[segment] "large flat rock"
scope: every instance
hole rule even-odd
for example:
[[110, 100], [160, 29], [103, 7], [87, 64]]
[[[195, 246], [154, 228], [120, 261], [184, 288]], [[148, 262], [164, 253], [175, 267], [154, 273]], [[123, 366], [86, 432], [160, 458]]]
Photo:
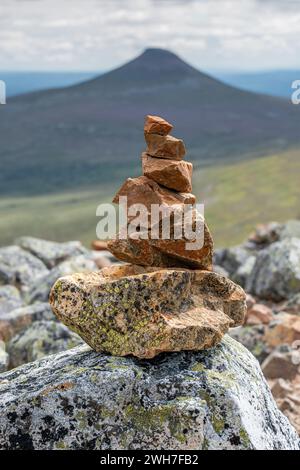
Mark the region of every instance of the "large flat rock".
[[60, 320], [77, 333], [95, 350], [122, 356], [132, 354], [141, 358], [150, 358], [164, 351], [197, 350], [211, 347], [217, 344], [230, 326], [237, 326], [243, 322], [245, 311], [245, 295], [243, 290], [227, 278], [213, 272], [172, 269], [145, 268], [133, 265], [104, 268], [101, 272], [71, 275], [59, 279], [55, 284], [50, 295], [50, 303], [54, 312]]

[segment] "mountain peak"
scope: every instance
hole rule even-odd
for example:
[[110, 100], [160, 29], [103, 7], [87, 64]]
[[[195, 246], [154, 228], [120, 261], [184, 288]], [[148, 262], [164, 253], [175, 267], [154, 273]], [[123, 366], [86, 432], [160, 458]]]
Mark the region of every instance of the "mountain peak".
[[175, 58], [181, 60], [177, 55], [169, 50], [160, 48], [150, 47], [151, 48], [146, 48], [142, 54], [141, 53], [140, 57], [152, 58], [154, 59], [161, 58]]

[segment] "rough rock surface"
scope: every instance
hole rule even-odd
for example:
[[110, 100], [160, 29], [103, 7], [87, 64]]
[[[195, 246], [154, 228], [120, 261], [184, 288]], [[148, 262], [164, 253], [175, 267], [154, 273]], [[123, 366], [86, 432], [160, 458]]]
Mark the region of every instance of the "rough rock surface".
[[287, 238], [282, 241], [276, 242], [258, 253], [254, 267], [246, 283], [246, 290], [251, 293], [261, 298], [270, 299], [276, 301], [287, 299], [293, 295], [299, 293], [300, 289], [300, 239], [294, 238]]
[[36, 303], [28, 306], [16, 309], [0, 317], [0, 339], [7, 341], [16, 334], [29, 326], [33, 322], [41, 320], [55, 320], [56, 318], [53, 314], [49, 305], [49, 303]]
[[23, 305], [23, 301], [19, 291], [16, 287], [9, 285], [2, 285], [4, 286], [0, 286], [0, 320], [2, 315], [22, 306]]
[[142, 155], [142, 161], [143, 175], [153, 180], [159, 184], [170, 189], [180, 192], [191, 192], [192, 188], [192, 173], [193, 167], [192, 163], [185, 161], [179, 161], [154, 158], [144, 153]]
[[298, 434], [278, 409], [256, 361], [247, 350], [229, 337], [224, 337], [223, 341], [214, 349], [198, 352], [185, 352], [163, 355], [149, 362], [128, 358], [115, 358], [91, 351], [85, 345], [41, 360], [2, 374], [0, 378], [0, 448], [5, 449], [169, 449], [177, 450], [230, 449], [300, 450]]
[[144, 130], [145, 133], [150, 134], [157, 134], [165, 136], [166, 135], [172, 130], [173, 126], [167, 121], [159, 116], [147, 115], [145, 119]]
[[66, 275], [70, 274], [74, 272], [85, 272], [94, 271], [98, 269], [96, 262], [92, 259], [83, 255], [79, 255], [68, 259], [65, 261], [59, 264], [49, 271], [35, 282], [31, 284], [30, 289], [27, 295], [27, 303], [40, 302], [47, 302], [51, 288], [56, 280], [60, 277]]
[[260, 323], [267, 324], [268, 324], [274, 319], [272, 310], [267, 306], [263, 304], [261, 304], [255, 303], [252, 307], [248, 309], [246, 316], [245, 323], [249, 325], [262, 324]]
[[218, 265], [227, 271], [231, 279], [244, 285], [247, 277], [252, 270], [253, 266], [255, 262], [255, 255], [248, 249], [243, 246], [237, 246], [224, 249], [219, 249], [215, 250], [214, 257], [214, 264]]
[[268, 379], [272, 379], [280, 377], [289, 380], [293, 380], [299, 373], [299, 361], [294, 361], [294, 355], [292, 350], [285, 346], [281, 346], [279, 349], [275, 350], [266, 358], [261, 367], [265, 377]]
[[64, 243], [58, 243], [44, 240], [32, 237], [21, 237], [15, 240], [16, 245], [18, 245], [25, 250], [28, 251], [41, 260], [50, 269], [62, 262], [71, 257], [78, 256], [84, 254], [88, 252], [79, 241], [72, 241]]
[[44, 263], [30, 253], [17, 246], [12, 245], [7, 247], [0, 248], [0, 284], [10, 284], [19, 287], [23, 290], [26, 291], [32, 282], [33, 282], [42, 276], [47, 274], [48, 270]]
[[116, 194], [113, 200], [114, 203], [119, 203], [120, 199], [120, 196], [127, 196], [127, 201], [128, 207], [136, 203], [137, 201], [141, 204], [145, 205], [145, 206], [149, 212], [152, 204], [156, 204], [169, 206], [185, 204], [194, 204], [196, 201], [195, 195], [188, 193], [179, 193], [168, 189], [161, 186], [151, 179], [145, 176], [141, 176], [137, 178], [128, 178]]
[[296, 341], [300, 341], [300, 320], [299, 316], [284, 313], [277, 315], [276, 319], [270, 324], [270, 328], [266, 330], [264, 338], [265, 342], [271, 347], [274, 348], [282, 344], [292, 344]]
[[[193, 222], [192, 228], [198, 239], [189, 239], [185, 237], [184, 232], [181, 238], [175, 238], [174, 234], [176, 226], [172, 218], [170, 225], [170, 236], [166, 239], [161, 238], [155, 239], [152, 235], [152, 231], [155, 226], [149, 226], [148, 229], [141, 230], [137, 238], [133, 237], [121, 238], [119, 233], [117, 238], [108, 242], [109, 250], [119, 259], [123, 261], [144, 266], [167, 267], [179, 267], [197, 269], [212, 270], [213, 240], [207, 225], [200, 214], [194, 209], [192, 214]], [[197, 224], [202, 234], [203, 242], [199, 244], [200, 240], [200, 234], [197, 230]], [[188, 245], [194, 243], [194, 249], [188, 249]], [[160, 222], [160, 227], [162, 224], [163, 218]]]
[[102, 351], [122, 356], [132, 354], [141, 358], [151, 358], [163, 351], [197, 350], [211, 347], [218, 343], [230, 326], [237, 326], [243, 322], [245, 311], [245, 294], [241, 288], [222, 276], [208, 271], [168, 270], [147, 269], [137, 266], [127, 265], [120, 267], [105, 268], [99, 273], [77, 274], [59, 279], [54, 286], [50, 295], [50, 303], [54, 312], [60, 320], [77, 333], [96, 351]]
[[239, 342], [249, 350], [256, 358], [261, 364], [271, 352], [272, 348], [267, 345], [264, 339], [264, 337], [266, 330], [266, 325], [255, 325], [251, 326], [245, 325], [247, 326], [243, 326], [231, 329], [229, 333], [232, 338]]
[[30, 326], [19, 333], [10, 340], [7, 345], [7, 352], [9, 356], [9, 365], [11, 369], [22, 364], [40, 359], [45, 356], [66, 350], [82, 344], [84, 343], [79, 336], [72, 332], [64, 325], [55, 321], [50, 321], [43, 320], [33, 322]]
[[165, 159], [178, 160], [182, 160], [186, 152], [184, 144], [182, 140], [169, 135], [165, 136], [154, 134], [145, 134], [145, 139], [148, 146], [146, 152], [149, 156], [156, 157]]

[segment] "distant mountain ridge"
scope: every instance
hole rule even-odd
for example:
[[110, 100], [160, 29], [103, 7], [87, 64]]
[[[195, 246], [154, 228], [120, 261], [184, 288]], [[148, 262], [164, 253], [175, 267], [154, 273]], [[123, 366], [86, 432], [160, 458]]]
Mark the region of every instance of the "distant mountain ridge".
[[52, 88], [59, 88], [73, 85], [77, 83], [85, 81], [96, 75], [96, 72], [42, 72], [20, 71], [16, 72], [2, 71], [0, 69], [0, 79], [6, 83], [6, 93], [8, 98], [22, 94]]
[[267, 94], [274, 96], [287, 97], [285, 98], [290, 99], [293, 91], [291, 86], [294, 81], [300, 79], [300, 70], [273, 70], [273, 71], [234, 73], [220, 73], [216, 74], [217, 77], [226, 83], [244, 90]]
[[118, 68], [86, 82], [66, 88], [36, 92], [12, 98], [6, 106], [0, 107], [0, 159], [1, 163], [0, 182], [0, 194], [5, 195], [39, 194], [95, 186], [108, 181], [119, 181], [127, 175], [138, 174], [140, 166], [139, 155], [144, 148], [142, 127], [145, 114], [159, 114], [174, 123], [174, 135], [184, 138], [191, 160], [199, 167], [219, 162], [239, 160], [262, 154], [300, 145], [299, 127], [300, 107], [293, 106], [286, 100], [247, 92], [236, 89], [200, 72], [169, 51], [151, 48], [147, 50], [137, 58]]

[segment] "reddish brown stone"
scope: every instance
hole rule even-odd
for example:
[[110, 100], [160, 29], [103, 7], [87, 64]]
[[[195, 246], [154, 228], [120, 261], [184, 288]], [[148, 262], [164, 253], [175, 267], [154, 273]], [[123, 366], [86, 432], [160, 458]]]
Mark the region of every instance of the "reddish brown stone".
[[[116, 240], [112, 240], [108, 243], [108, 247], [115, 257], [121, 260], [135, 264], [147, 266], [170, 267], [183, 267], [195, 269], [201, 269], [212, 270], [213, 241], [207, 225], [203, 223], [203, 246], [199, 248], [196, 244], [194, 249], [188, 249], [187, 243], [194, 243], [186, 238], [183, 233], [182, 238], [178, 239], [174, 238], [174, 220], [171, 220], [170, 238], [166, 239], [152, 239], [150, 231], [153, 227], [148, 227], [148, 230], [144, 229], [140, 232], [136, 238], [128, 237], [122, 240], [119, 235]], [[194, 216], [193, 231], [196, 227], [196, 212], [194, 209]]]
[[137, 178], [128, 178], [116, 194], [113, 200], [114, 203], [119, 203], [120, 196], [127, 196], [127, 201], [128, 207], [136, 203], [144, 204], [150, 212], [151, 204], [167, 205], [169, 206], [181, 204], [194, 204], [196, 201], [195, 195], [188, 193], [181, 193], [173, 191], [161, 186], [151, 179], [145, 176], [142, 176]]
[[91, 248], [96, 251], [103, 251], [107, 250], [107, 242], [105, 241], [97, 240], [93, 240], [91, 244]]
[[160, 158], [178, 160], [182, 160], [186, 152], [185, 147], [183, 141], [172, 136], [163, 136], [156, 134], [145, 134], [145, 139], [148, 147], [146, 152], [151, 156]]
[[145, 119], [144, 132], [148, 134], [157, 134], [165, 136], [166, 135], [172, 130], [173, 126], [168, 122], [162, 118], [158, 116], [147, 115]]
[[300, 320], [299, 316], [284, 313], [278, 315], [276, 319], [276, 323], [272, 327], [267, 329], [264, 338], [265, 341], [270, 347], [274, 348], [282, 344], [293, 344], [294, 341], [300, 341]]
[[182, 192], [191, 192], [192, 188], [192, 182], [191, 182], [193, 166], [191, 162], [169, 160], [154, 158], [143, 152], [142, 157], [143, 174], [160, 184], [170, 189]]
[[272, 322], [273, 316], [272, 310], [267, 306], [262, 304], [255, 304], [247, 311], [246, 320], [246, 324], [250, 325], [261, 324], [269, 324], [271, 320]]

